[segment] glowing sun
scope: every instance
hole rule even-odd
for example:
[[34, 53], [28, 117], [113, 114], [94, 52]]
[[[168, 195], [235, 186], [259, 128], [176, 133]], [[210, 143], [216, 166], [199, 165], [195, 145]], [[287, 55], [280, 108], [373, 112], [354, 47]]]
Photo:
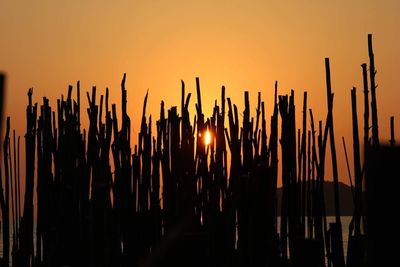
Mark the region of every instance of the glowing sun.
[[209, 145], [211, 142], [211, 135], [208, 129], [205, 134], [205, 145]]

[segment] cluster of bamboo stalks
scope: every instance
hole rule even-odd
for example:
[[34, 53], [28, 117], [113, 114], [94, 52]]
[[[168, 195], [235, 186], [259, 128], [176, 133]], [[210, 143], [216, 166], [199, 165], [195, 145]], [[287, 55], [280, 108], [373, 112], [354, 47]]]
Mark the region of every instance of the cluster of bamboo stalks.
[[[3, 147], [4, 175], [0, 184], [0, 197], [3, 255], [0, 266], [117, 266], [155, 266], [168, 264], [194, 266], [345, 266], [339, 200], [338, 171], [334, 131], [333, 106], [329, 59], [325, 60], [328, 111], [325, 122], [315, 124], [312, 111], [307, 104], [307, 92], [303, 92], [302, 129], [296, 129], [294, 91], [289, 95], [279, 95], [277, 82], [268, 134], [264, 102], [259, 92], [255, 118], [250, 115], [249, 92], [244, 93], [244, 112], [240, 122], [238, 108], [226, 95], [222, 86], [220, 103], [216, 101], [211, 118], [206, 118], [203, 112], [199, 79], [196, 78], [197, 104], [193, 124], [190, 118], [189, 109], [191, 94], [186, 94], [183, 80], [180, 115], [176, 106], [166, 110], [162, 101], [159, 120], [152, 127], [152, 117], [146, 114], [147, 93], [144, 100], [142, 118], [136, 146], [131, 148], [131, 123], [127, 111], [127, 93], [124, 76], [121, 83], [122, 103], [122, 116], [118, 119], [115, 104], [109, 105], [108, 91], [99, 98], [95, 87], [87, 94], [89, 125], [87, 133], [81, 126], [80, 83], [76, 87], [76, 98], [73, 97], [73, 86], [69, 87], [67, 97], [58, 100], [56, 110], [52, 109], [46, 97], [40, 107], [32, 102], [32, 88], [28, 92], [28, 105], [26, 111], [25, 153], [26, 175], [22, 184], [20, 174], [20, 137], [10, 136], [10, 118], [7, 118]], [[362, 188], [365, 167], [361, 162], [356, 101], [356, 89], [351, 90], [353, 129], [354, 175], [355, 182], [353, 188], [354, 214], [350, 227], [346, 266], [364, 266], [366, 259], [365, 222]], [[374, 59], [371, 34], [368, 40], [370, 62], [368, 87], [367, 64], [362, 65], [365, 110], [364, 117], [364, 152], [371, 146], [379, 146]], [[335, 222], [327, 225], [324, 194], [325, 162], [328, 140], [330, 145], [334, 186]], [[281, 163], [282, 199], [277, 199], [278, 164]], [[372, 143], [370, 138], [369, 113], [370, 104], [372, 117]], [[392, 134], [391, 144], [394, 144], [394, 119], [391, 118]], [[282, 202], [278, 226], [277, 202]], [[206, 131], [211, 134], [210, 144], [205, 143]], [[12, 246], [10, 247], [10, 228], [12, 232]], [[277, 158], [280, 143], [281, 159]]]

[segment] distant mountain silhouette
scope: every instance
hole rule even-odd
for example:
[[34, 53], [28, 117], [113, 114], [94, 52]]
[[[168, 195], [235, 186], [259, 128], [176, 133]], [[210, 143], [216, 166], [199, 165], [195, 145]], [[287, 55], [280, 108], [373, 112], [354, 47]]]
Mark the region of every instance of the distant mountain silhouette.
[[[351, 187], [343, 183], [339, 182], [339, 187], [340, 207], [342, 216], [353, 216], [353, 207], [354, 207], [352, 198]], [[326, 209], [326, 216], [334, 216], [334, 183], [330, 181], [325, 181], [324, 186], [325, 199]], [[280, 202], [282, 195], [282, 188], [278, 188], [277, 192], [278, 206], [278, 216], [280, 216], [281, 206]]]

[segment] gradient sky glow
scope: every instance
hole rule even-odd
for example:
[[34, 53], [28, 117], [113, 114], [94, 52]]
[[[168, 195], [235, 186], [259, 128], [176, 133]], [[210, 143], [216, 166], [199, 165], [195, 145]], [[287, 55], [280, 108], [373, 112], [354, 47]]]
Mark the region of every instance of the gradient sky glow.
[[279, 80], [279, 94], [289, 93], [291, 88], [295, 89], [298, 119], [300, 119], [303, 91], [307, 90], [309, 94], [309, 103], [317, 120], [326, 120], [326, 99], [324, 57], [330, 57], [334, 104], [335, 131], [341, 178], [346, 184], [348, 180], [340, 137], [345, 136], [348, 148], [352, 147], [350, 92], [351, 86], [357, 86], [359, 125], [361, 131], [363, 110], [361, 63], [368, 63], [367, 34], [373, 33], [377, 72], [380, 138], [383, 142], [389, 140], [389, 116], [395, 115], [396, 137], [400, 141], [400, 94], [398, 86], [400, 55], [400, 1], [379, 0], [299, 1], [294, 0], [280, 1], [180, 1], [176, 0], [160, 1], [106, 1], [100, 0], [62, 1], [47, 0], [37, 1], [2, 0], [0, 7], [0, 70], [7, 74], [6, 114], [12, 116], [11, 123], [19, 135], [24, 136], [25, 121], [26, 94], [29, 87], [34, 87], [34, 100], [40, 103], [44, 95], [50, 98], [50, 104], [55, 108], [55, 98], [67, 93], [68, 85], [80, 80], [83, 93], [96, 84], [101, 93], [107, 85], [111, 91], [111, 102], [120, 103], [120, 84], [123, 73], [127, 72], [128, 105], [135, 137], [139, 126], [143, 97], [149, 88], [148, 112], [157, 120], [160, 101], [164, 99], [167, 107], [180, 104], [180, 79], [185, 80], [187, 91], [194, 93], [191, 100], [192, 116], [194, 116], [195, 90], [195, 77], [200, 76], [204, 109], [207, 116], [211, 115], [214, 99], [219, 99], [221, 86], [225, 85], [227, 94], [243, 111], [243, 90], [250, 90], [254, 115], [257, 91], [261, 91], [266, 104], [268, 117], [272, 109], [274, 80]]

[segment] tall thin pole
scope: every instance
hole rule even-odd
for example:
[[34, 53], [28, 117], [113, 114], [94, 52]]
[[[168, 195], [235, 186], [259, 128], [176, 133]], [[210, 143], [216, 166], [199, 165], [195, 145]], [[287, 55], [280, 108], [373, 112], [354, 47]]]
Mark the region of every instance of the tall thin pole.
[[[12, 202], [11, 204], [12, 210], [13, 230], [13, 249], [15, 248], [16, 232], [17, 227], [16, 220], [16, 205], [15, 201], [16, 193], [14, 187], [15, 187], [15, 183], [14, 179], [15, 173], [16, 170], [14, 168], [14, 174], [13, 171], [13, 167], [12, 162], [13, 162], [12, 158], [11, 147], [11, 140], [9, 140], [9, 156], [10, 176], [10, 182], [11, 198]], [[13, 131], [14, 143], [14, 153], [15, 151], [15, 130]], [[14, 161], [15, 163], [15, 158]]]
[[302, 174], [299, 173], [302, 177], [302, 223], [303, 231], [305, 231], [306, 225], [306, 196], [307, 172], [306, 165], [307, 167], [306, 154], [306, 148], [307, 122], [307, 93], [305, 90], [304, 94], [303, 103], [303, 125], [301, 145], [302, 161]]
[[367, 63], [366, 65], [365, 63], [361, 65], [362, 69], [363, 77], [364, 97], [364, 164], [365, 166], [366, 157], [369, 145], [369, 99], [368, 82], [367, 67]]
[[4, 266], [9, 266], [9, 256], [10, 252], [9, 231], [10, 224], [9, 207], [9, 195], [10, 191], [9, 189], [10, 173], [8, 160], [9, 154], [8, 155], [9, 149], [9, 139], [10, 121], [10, 117], [7, 117], [6, 126], [6, 133], [3, 145], [3, 151], [4, 155], [3, 159], [4, 163], [5, 185], [4, 183], [5, 194], [4, 203], [2, 203], [2, 209], [3, 243], [3, 260]]
[[393, 146], [395, 145], [395, 139], [394, 124], [394, 116], [391, 116], [390, 119], [390, 130], [391, 136], [390, 141], [390, 145]]
[[20, 194], [21, 196], [20, 185], [20, 136], [18, 136], [17, 145], [17, 183], [17, 197], [18, 201], [17, 208], [17, 212], [18, 224], [20, 224], [21, 214], [21, 199]]
[[353, 155], [354, 161], [355, 183], [355, 208], [354, 212], [355, 230], [355, 235], [360, 237], [361, 233], [361, 229], [360, 225], [361, 219], [361, 175], [360, 152], [359, 141], [358, 128], [357, 109], [356, 90], [355, 86], [351, 91], [352, 114], [353, 134]]
[[334, 186], [334, 192], [335, 214], [336, 222], [340, 223], [340, 210], [339, 195], [338, 174], [337, 161], [335, 143], [334, 133], [333, 112], [333, 96], [331, 84], [330, 67], [329, 58], [325, 58], [326, 78], [327, 93], [328, 105], [328, 115], [329, 131], [331, 150], [333, 178]]
[[0, 74], [0, 137], [2, 133], [2, 127], [3, 109], [3, 102], [5, 98], [5, 75], [1, 73]]
[[341, 267], [345, 266], [344, 259], [343, 245], [341, 224], [340, 213], [339, 190], [338, 174], [336, 153], [334, 133], [333, 112], [333, 95], [331, 85], [330, 71], [329, 58], [325, 58], [326, 78], [327, 93], [328, 107], [328, 118], [327, 122], [329, 129], [329, 133], [331, 149], [332, 170], [333, 174], [334, 190], [335, 215], [336, 223], [334, 224], [335, 228], [332, 231], [331, 235], [332, 249], [333, 254], [332, 261], [335, 267]]
[[375, 77], [376, 73], [375, 66], [373, 49], [372, 44], [372, 34], [368, 34], [368, 49], [370, 61], [370, 74], [371, 98], [372, 124], [372, 142], [373, 146], [375, 146], [379, 145], [378, 123], [377, 108], [376, 93], [376, 89], [377, 87], [375, 81]]

